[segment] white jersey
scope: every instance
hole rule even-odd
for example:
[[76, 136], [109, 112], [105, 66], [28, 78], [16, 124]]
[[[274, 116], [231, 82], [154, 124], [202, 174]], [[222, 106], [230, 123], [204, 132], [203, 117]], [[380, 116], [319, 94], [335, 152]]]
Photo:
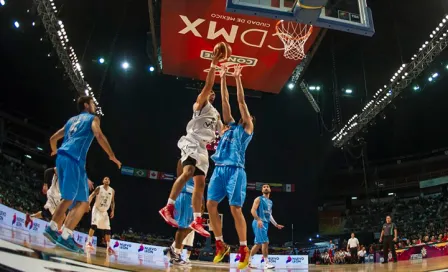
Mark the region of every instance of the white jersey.
[[107, 211], [110, 207], [112, 201], [113, 193], [113, 189], [109, 186], [107, 190], [104, 187], [104, 185], [100, 185], [102, 186], [99, 186], [99, 191], [97, 195], [96, 196], [94, 207], [100, 211]]
[[219, 114], [217, 110], [208, 102], [207, 102], [204, 107], [200, 110], [193, 112], [192, 118], [187, 125], [186, 131], [187, 133], [187, 137], [191, 136], [193, 138], [201, 142], [206, 144], [210, 143], [215, 140], [216, 136], [215, 132], [217, 131], [218, 127]]
[[51, 198], [55, 200], [59, 200], [61, 199], [61, 195], [59, 185], [58, 178], [56, 174], [54, 176], [53, 174], [52, 182], [50, 187], [47, 192], [47, 198]]

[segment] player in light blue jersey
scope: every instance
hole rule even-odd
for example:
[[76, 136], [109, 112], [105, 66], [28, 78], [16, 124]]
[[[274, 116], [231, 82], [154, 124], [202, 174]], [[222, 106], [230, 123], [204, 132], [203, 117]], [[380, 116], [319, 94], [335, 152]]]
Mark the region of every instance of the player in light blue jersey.
[[238, 106], [241, 114], [241, 119], [237, 124], [232, 116], [229, 101], [229, 96], [226, 83], [226, 70], [221, 71], [221, 91], [223, 115], [223, 120], [227, 127], [223, 133], [215, 153], [212, 157], [215, 163], [215, 168], [208, 189], [208, 195], [207, 208], [209, 213], [210, 221], [215, 235], [216, 243], [216, 251], [214, 262], [220, 262], [230, 251], [230, 247], [224, 243], [222, 233], [222, 226], [217, 207], [220, 202], [227, 196], [240, 243], [240, 250], [239, 248], [240, 260], [237, 269], [244, 269], [248, 264], [249, 249], [247, 247], [247, 230], [245, 218], [242, 212], [242, 208], [246, 195], [246, 188], [247, 182], [245, 170], [245, 153], [249, 143], [252, 139], [254, 127], [254, 119], [250, 114], [244, 98], [244, 91], [241, 79], [241, 68], [236, 66], [234, 76], [236, 81]]
[[[185, 245], [191, 247], [193, 246], [194, 236], [194, 232], [189, 226], [193, 219], [192, 196], [194, 189], [194, 183], [193, 178], [190, 178], [184, 186], [176, 200], [175, 205], [174, 218], [178, 225], [178, 229], [175, 235], [175, 240], [172, 246], [168, 249], [170, 254], [170, 263], [177, 266], [185, 266], [190, 264], [181, 258], [181, 253]], [[183, 171], [182, 163], [179, 159], [177, 166], [177, 176], [181, 175]]]
[[[44, 234], [47, 238], [61, 247], [74, 252], [83, 253], [83, 250], [76, 245], [73, 239], [73, 231], [83, 216], [89, 210], [88, 199], [89, 193], [87, 176], [85, 166], [87, 153], [94, 137], [96, 138], [100, 145], [109, 156], [110, 159], [121, 169], [121, 162], [117, 160], [106, 138], [101, 130], [99, 118], [94, 115], [96, 108], [93, 98], [88, 96], [84, 96], [79, 98], [77, 103], [80, 114], [69, 119], [65, 126], [58, 131], [50, 138], [51, 154], [53, 156], [57, 154], [56, 166], [62, 200], [56, 209], [52, 217], [50, 224], [46, 228]], [[58, 222], [62, 223], [64, 215], [70, 207], [70, 211], [61, 230], [61, 235], [58, 234]], [[61, 148], [57, 149], [57, 141], [64, 138]]]
[[255, 235], [255, 239], [253, 248], [251, 249], [249, 261], [249, 267], [254, 268], [259, 268], [251, 265], [250, 260], [259, 250], [261, 246], [263, 256], [265, 261], [264, 269], [271, 269], [275, 268], [268, 260], [268, 244], [269, 246], [268, 232], [269, 222], [279, 229], [281, 229], [285, 226], [276, 223], [272, 215], [272, 210], [273, 202], [269, 199], [271, 191], [269, 183], [262, 186], [262, 191], [263, 195], [256, 198], [254, 201], [251, 211], [251, 213], [254, 218], [252, 225], [253, 230]]

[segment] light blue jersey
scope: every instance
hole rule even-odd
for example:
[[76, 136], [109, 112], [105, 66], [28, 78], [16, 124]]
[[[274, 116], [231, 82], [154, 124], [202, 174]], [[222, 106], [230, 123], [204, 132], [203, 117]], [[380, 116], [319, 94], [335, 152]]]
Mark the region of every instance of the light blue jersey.
[[194, 187], [194, 183], [193, 178], [192, 178], [188, 180], [184, 187], [183, 187], [181, 192], [183, 193], [187, 193], [192, 194], [193, 192]]
[[92, 129], [92, 123], [95, 117], [94, 115], [86, 112], [80, 114], [69, 119], [65, 126], [65, 134], [64, 139], [62, 145], [58, 150], [58, 154], [63, 154], [68, 156], [80, 163], [85, 164], [87, 153], [94, 137]]
[[269, 223], [270, 221], [270, 217], [272, 213], [272, 209], [273, 203], [270, 199], [263, 196], [259, 196], [258, 198], [260, 199], [260, 203], [257, 209], [257, 216], [265, 223]]
[[259, 196], [260, 203], [257, 209], [257, 215], [263, 223], [263, 227], [262, 225], [261, 229], [258, 225], [257, 220], [253, 220], [252, 225], [253, 230], [255, 235], [254, 244], [258, 244], [256, 245], [267, 243], [269, 242], [268, 233], [268, 231], [270, 219], [272, 212], [272, 208], [273, 204], [271, 200], [263, 196]]
[[229, 129], [223, 134], [220, 140], [217, 148], [215, 154], [211, 157], [217, 166], [232, 166], [244, 168], [245, 164], [245, 153], [249, 143], [251, 141], [253, 134], [249, 134], [245, 132], [243, 125], [232, 122]]

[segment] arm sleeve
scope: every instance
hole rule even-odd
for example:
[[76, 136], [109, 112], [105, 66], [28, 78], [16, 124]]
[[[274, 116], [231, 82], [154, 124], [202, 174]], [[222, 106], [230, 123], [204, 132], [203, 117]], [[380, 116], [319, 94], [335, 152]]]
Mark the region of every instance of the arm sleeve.
[[44, 183], [46, 183], [50, 185], [51, 185], [53, 177], [55, 173], [54, 168], [49, 168], [45, 170], [44, 175]]
[[277, 226], [278, 225], [276, 221], [274, 219], [271, 213], [270, 218], [270, 222], [275, 226]]

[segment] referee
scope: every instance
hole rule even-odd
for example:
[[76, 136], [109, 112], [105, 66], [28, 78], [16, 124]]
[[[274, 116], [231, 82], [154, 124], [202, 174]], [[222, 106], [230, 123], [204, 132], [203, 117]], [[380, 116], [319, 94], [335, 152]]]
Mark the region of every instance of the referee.
[[393, 224], [390, 216], [386, 216], [386, 222], [387, 223], [383, 224], [382, 230], [379, 241], [380, 243], [383, 242], [383, 251], [384, 261], [381, 263], [388, 263], [388, 257], [389, 247], [391, 251], [394, 263], [397, 262], [397, 255], [395, 249], [394, 242], [398, 241], [397, 240], [397, 228], [394, 222]]

